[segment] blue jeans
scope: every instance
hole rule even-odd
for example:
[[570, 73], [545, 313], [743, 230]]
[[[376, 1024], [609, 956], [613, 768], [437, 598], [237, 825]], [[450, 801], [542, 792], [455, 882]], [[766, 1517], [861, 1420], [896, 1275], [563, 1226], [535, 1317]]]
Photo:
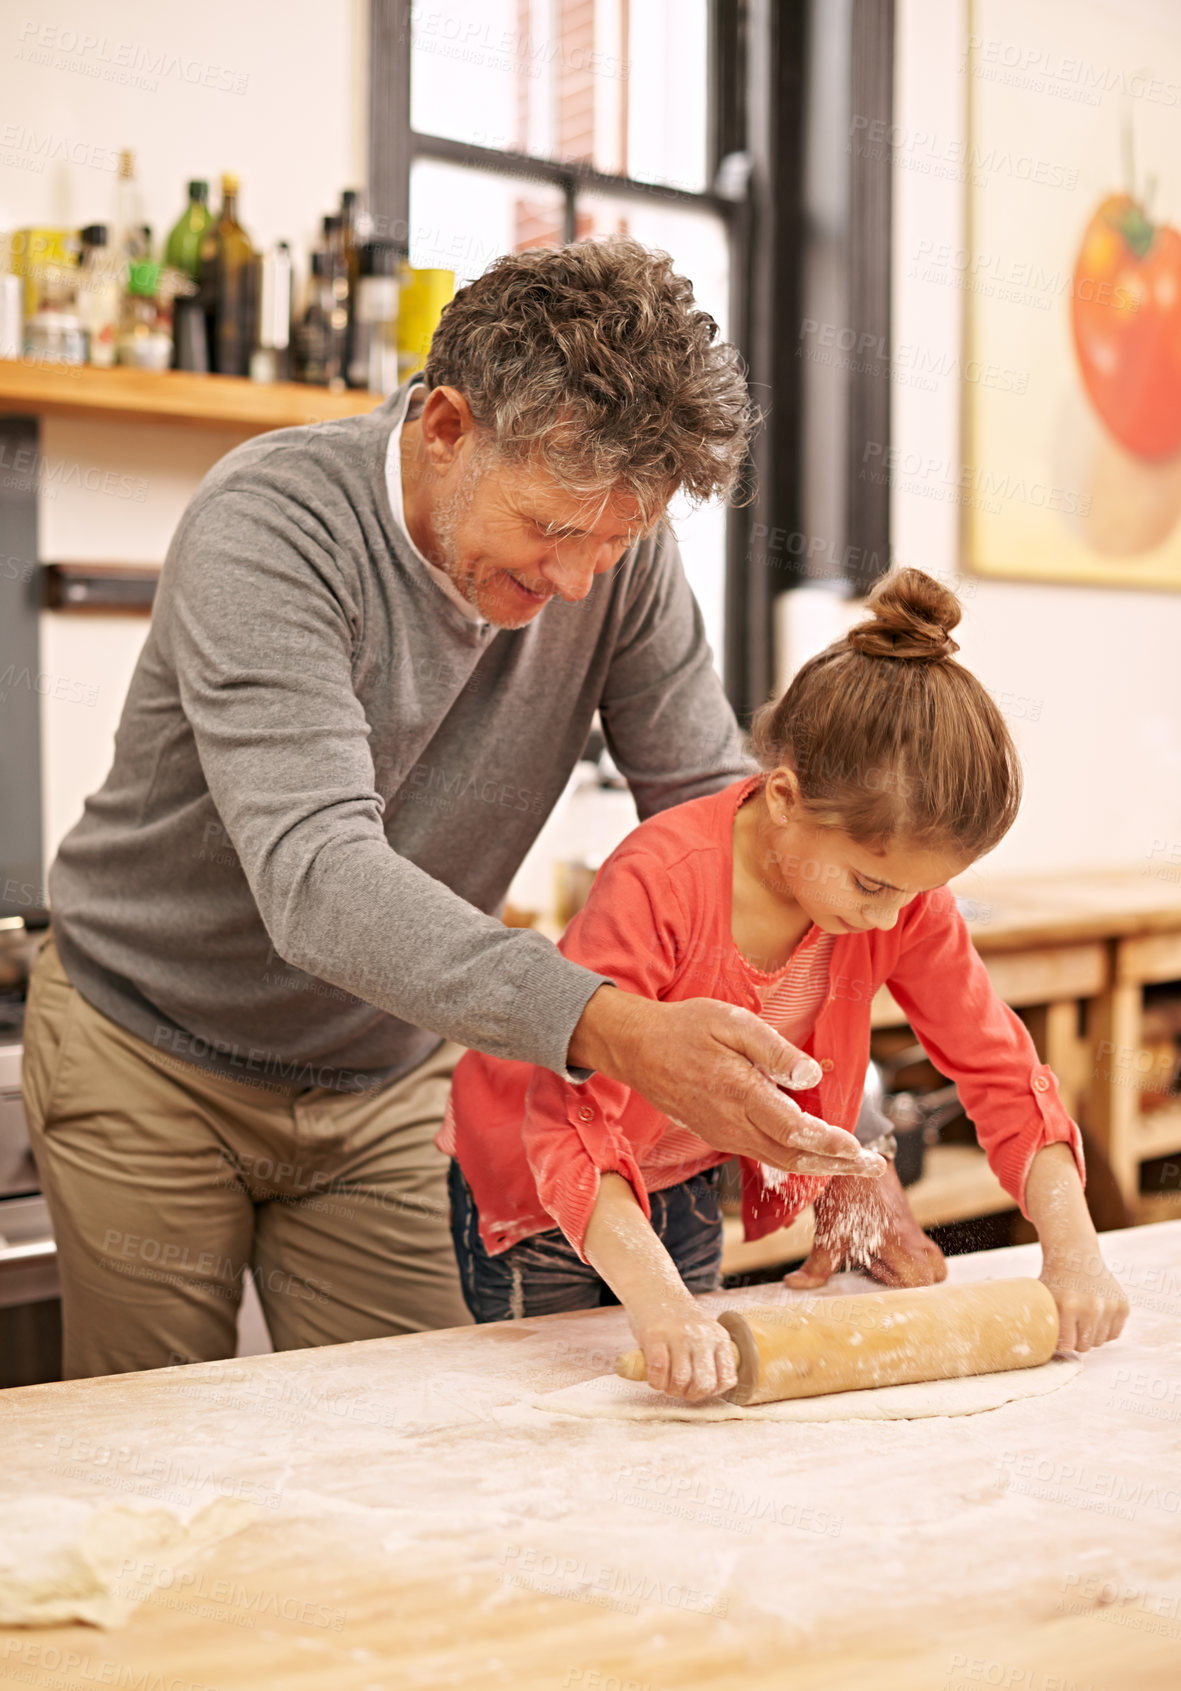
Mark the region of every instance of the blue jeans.
[[[477, 1207], [457, 1161], [452, 1160], [449, 1173], [451, 1228], [465, 1302], [478, 1323], [525, 1318], [617, 1304], [618, 1300], [592, 1267], [582, 1262], [559, 1228], [530, 1235], [499, 1255], [489, 1255], [479, 1236]], [[650, 1195], [653, 1228], [666, 1247], [688, 1289], [695, 1294], [719, 1289], [723, 1233], [718, 1194], [720, 1168], [714, 1167], [682, 1183]]]

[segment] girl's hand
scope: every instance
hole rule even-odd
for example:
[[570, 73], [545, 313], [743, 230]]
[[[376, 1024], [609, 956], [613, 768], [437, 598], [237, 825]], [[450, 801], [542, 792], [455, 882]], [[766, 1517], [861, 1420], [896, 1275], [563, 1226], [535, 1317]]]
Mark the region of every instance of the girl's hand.
[[815, 1231], [812, 1251], [802, 1267], [785, 1277], [785, 1284], [796, 1289], [813, 1289], [825, 1284], [844, 1264], [865, 1270], [875, 1281], [894, 1287], [929, 1285], [946, 1279], [947, 1266], [940, 1248], [925, 1235], [914, 1218], [892, 1162], [878, 1183], [840, 1177], [831, 1180], [815, 1201]]
[[699, 1307], [685, 1285], [669, 1253], [645, 1217], [628, 1182], [616, 1172], [603, 1173], [584, 1242], [586, 1258], [623, 1303], [634, 1335], [644, 1354], [648, 1383], [655, 1389], [696, 1402], [730, 1389], [737, 1381], [733, 1343], [726, 1331]]
[[1060, 1322], [1058, 1349], [1083, 1352], [1117, 1338], [1124, 1327], [1130, 1308], [1127, 1297], [1102, 1260], [1096, 1240], [1094, 1247], [1087, 1245], [1061, 1256], [1045, 1254], [1041, 1279], [1051, 1292], [1058, 1307]]
[[718, 1395], [737, 1384], [733, 1342], [724, 1328], [698, 1307], [691, 1298], [660, 1304], [649, 1313], [636, 1310], [629, 1311], [632, 1329], [645, 1357], [648, 1383], [653, 1389], [694, 1402]]
[[1058, 1348], [1082, 1352], [1114, 1339], [1121, 1333], [1129, 1311], [1128, 1300], [1103, 1261], [1071, 1150], [1065, 1143], [1055, 1142], [1042, 1147], [1034, 1156], [1025, 1183], [1025, 1206], [1037, 1230], [1043, 1253], [1042, 1280], [1054, 1296], [1060, 1319]]

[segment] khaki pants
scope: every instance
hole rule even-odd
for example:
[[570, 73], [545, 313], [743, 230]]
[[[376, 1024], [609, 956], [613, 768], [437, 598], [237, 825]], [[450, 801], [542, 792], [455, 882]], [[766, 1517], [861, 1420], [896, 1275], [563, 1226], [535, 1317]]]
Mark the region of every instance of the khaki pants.
[[32, 1146], [54, 1224], [62, 1288], [66, 1379], [228, 1357], [236, 1352], [236, 1318], [247, 1272], [254, 1277], [274, 1346], [278, 1351], [467, 1324], [449, 1230], [445, 1159], [434, 1146], [459, 1048], [448, 1043], [409, 1075], [381, 1090], [360, 1094], [264, 1087], [224, 1079], [155, 1049], [95, 1011], [69, 983], [51, 938], [39, 953], [30, 986], [25, 1028], [24, 1093]]

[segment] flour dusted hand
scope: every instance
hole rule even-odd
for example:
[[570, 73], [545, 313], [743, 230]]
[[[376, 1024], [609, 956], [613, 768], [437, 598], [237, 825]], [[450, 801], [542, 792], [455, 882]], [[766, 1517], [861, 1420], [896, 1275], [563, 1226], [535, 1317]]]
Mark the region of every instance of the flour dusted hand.
[[732, 1340], [723, 1328], [701, 1309], [685, 1285], [669, 1253], [645, 1217], [627, 1180], [608, 1172], [601, 1177], [600, 1188], [585, 1238], [586, 1257], [623, 1303], [633, 1333], [644, 1354], [648, 1385], [655, 1390], [697, 1402], [730, 1389], [737, 1381]]
[[727, 1331], [695, 1304], [691, 1296], [674, 1302], [658, 1303], [650, 1310], [635, 1308], [628, 1310], [632, 1330], [644, 1354], [648, 1385], [655, 1391], [697, 1402], [725, 1393], [736, 1384], [737, 1377], [733, 1343]]
[[866, 1271], [873, 1279], [887, 1286], [919, 1286], [937, 1283], [947, 1278], [946, 1262], [938, 1246], [923, 1233], [912, 1215], [893, 1164], [876, 1184], [836, 1176], [814, 1202], [816, 1227], [812, 1251], [802, 1267], [784, 1279], [792, 1288], [811, 1289], [824, 1284], [845, 1265]]
[[1128, 1317], [1129, 1305], [1127, 1297], [1102, 1260], [1099, 1243], [1087, 1206], [1072, 1151], [1064, 1142], [1046, 1145], [1034, 1157], [1026, 1180], [1025, 1201], [1028, 1214], [1036, 1226], [1043, 1252], [1042, 1280], [1054, 1297], [1060, 1315], [1059, 1349], [1083, 1352], [1118, 1338]]
[[1083, 1248], [1058, 1257], [1046, 1254], [1041, 1279], [1055, 1297], [1060, 1319], [1059, 1349], [1084, 1352], [1118, 1337], [1124, 1326], [1129, 1312], [1129, 1302], [1123, 1290], [1104, 1264], [1097, 1247], [1092, 1250]]
[[629, 1085], [669, 1118], [686, 1126], [719, 1151], [747, 1156], [787, 1172], [822, 1176], [840, 1174], [872, 1180], [884, 1174], [884, 1160], [862, 1148], [851, 1134], [803, 1111], [780, 1087], [813, 1087], [821, 1074], [815, 1061], [780, 1037], [765, 1021], [747, 1010], [709, 998], [658, 1003], [605, 986], [592, 995], [570, 1045], [569, 1062], [602, 1072]]

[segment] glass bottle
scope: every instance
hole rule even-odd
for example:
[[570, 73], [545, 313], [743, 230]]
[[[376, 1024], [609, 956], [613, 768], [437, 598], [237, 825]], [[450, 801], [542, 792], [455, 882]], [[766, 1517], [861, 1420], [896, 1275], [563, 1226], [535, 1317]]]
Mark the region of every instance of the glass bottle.
[[348, 380], [350, 386], [388, 395], [399, 385], [397, 334], [398, 320], [399, 276], [405, 250], [393, 241], [371, 241], [360, 247], [359, 272], [349, 344]]
[[339, 216], [341, 221], [342, 245], [348, 280], [347, 308], [348, 319], [344, 365], [347, 374], [358, 355], [355, 346], [357, 335], [357, 299], [360, 247], [369, 237], [371, 221], [363, 209], [359, 190], [345, 189], [341, 195]]
[[350, 257], [346, 242], [345, 218], [340, 215], [323, 217], [323, 249], [325, 261], [319, 274], [323, 312], [327, 331], [326, 350], [327, 385], [333, 389], [343, 388], [347, 374], [348, 336], [350, 317]]
[[245, 376], [248, 372], [251, 342], [247, 272], [254, 254], [250, 239], [238, 221], [237, 202], [239, 183], [236, 175], [226, 173], [221, 179], [222, 209], [215, 225], [206, 231], [201, 248], [201, 281], [207, 320], [207, 337], [212, 367], [218, 374]]
[[296, 337], [298, 378], [307, 383], [338, 390], [344, 387], [343, 365], [347, 315], [338, 293], [339, 270], [332, 252], [324, 249], [313, 252], [306, 307]]
[[348, 258], [345, 238], [344, 219], [338, 214], [324, 216], [322, 220], [322, 249], [330, 255], [333, 269], [347, 279], [348, 271]]
[[120, 310], [120, 280], [118, 270], [109, 253], [107, 225], [89, 225], [80, 231], [82, 250], [77, 297], [78, 314], [86, 340], [86, 359], [92, 366], [109, 368], [116, 362], [116, 339]]
[[250, 358], [249, 373], [252, 380], [265, 383], [286, 380], [290, 372], [291, 308], [292, 294], [292, 262], [288, 243], [280, 241], [271, 252], [256, 256], [249, 268], [253, 351]]
[[356, 273], [358, 245], [361, 238], [361, 228], [365, 217], [360, 208], [359, 191], [350, 189], [342, 191], [339, 216], [341, 225], [342, 243], [351, 280], [355, 279]]
[[122, 301], [117, 347], [119, 364], [143, 370], [161, 371], [169, 369], [172, 359], [172, 336], [171, 303], [161, 288], [161, 265], [148, 261], [141, 261], [130, 265], [127, 290]]
[[188, 183], [189, 202], [168, 237], [165, 254], [166, 265], [184, 273], [197, 282], [200, 278], [201, 256], [203, 240], [214, 221], [208, 205], [208, 185], [206, 181], [194, 180]]
[[145, 260], [149, 256], [140, 190], [135, 174], [134, 152], [129, 148], [120, 152], [109, 244], [112, 258], [121, 266]]
[[205, 373], [209, 370], [208, 317], [212, 316], [212, 306], [205, 298], [201, 287], [203, 246], [215, 224], [208, 204], [208, 184], [201, 179], [188, 182], [189, 202], [168, 237], [165, 258], [169, 268], [190, 278], [196, 285], [192, 294], [178, 294], [174, 303], [174, 340], [173, 367]]

